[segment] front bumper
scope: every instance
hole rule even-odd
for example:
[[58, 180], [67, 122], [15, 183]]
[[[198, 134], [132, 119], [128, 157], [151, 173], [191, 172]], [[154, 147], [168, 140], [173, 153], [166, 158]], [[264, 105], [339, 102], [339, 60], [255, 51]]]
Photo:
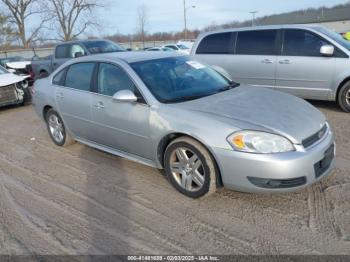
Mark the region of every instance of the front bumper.
[[[334, 136], [330, 129], [328, 133], [321, 141], [306, 150], [302, 145], [296, 145], [296, 151], [277, 154], [258, 154], [244, 153], [226, 149], [214, 148], [213, 151], [219, 167], [224, 187], [234, 190], [243, 192], [260, 193], [272, 193], [293, 192], [309, 186], [326, 176], [330, 174], [334, 166], [335, 162], [334, 157], [327, 168], [323, 170], [321, 175], [315, 172], [315, 166], [325, 158], [325, 154], [334, 144]], [[305, 177], [306, 182], [299, 186], [278, 188], [267, 188], [254, 185], [248, 178], [252, 178], [271, 180], [280, 180], [287, 181]], [[335, 145], [334, 147], [334, 156], [335, 154]]]

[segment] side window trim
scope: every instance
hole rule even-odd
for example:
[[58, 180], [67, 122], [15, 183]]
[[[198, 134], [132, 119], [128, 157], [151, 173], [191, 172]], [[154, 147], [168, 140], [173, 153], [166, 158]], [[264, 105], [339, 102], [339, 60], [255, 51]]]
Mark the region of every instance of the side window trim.
[[[281, 42], [282, 40], [282, 47], [280, 56], [292, 56], [284, 54], [285, 33], [288, 30], [297, 30], [301, 31], [306, 32], [315, 36], [319, 38], [323, 41], [330, 45], [334, 46], [335, 51], [333, 57], [334, 58], [344, 58], [345, 53], [341, 50], [335, 45], [328, 40], [326, 39], [322, 36], [310, 30], [305, 29], [301, 28], [284, 28], [283, 30], [282, 37]], [[299, 57], [324, 57], [320, 54], [319, 56], [305, 56], [303, 55]], [[294, 56], [297, 57], [299, 56]]]
[[92, 89], [95, 94], [108, 97], [112, 97], [102, 94], [101, 95], [98, 91], [98, 87], [99, 69], [101, 64], [108, 64], [117, 67], [122, 70], [125, 74], [130, 80], [138, 91], [141, 96], [141, 101], [139, 101], [135, 102], [142, 105], [148, 105], [148, 103], [144, 95], [138, 86], [130, 75], [120, 64], [106, 61], [100, 61], [96, 63], [93, 81], [93, 89]]

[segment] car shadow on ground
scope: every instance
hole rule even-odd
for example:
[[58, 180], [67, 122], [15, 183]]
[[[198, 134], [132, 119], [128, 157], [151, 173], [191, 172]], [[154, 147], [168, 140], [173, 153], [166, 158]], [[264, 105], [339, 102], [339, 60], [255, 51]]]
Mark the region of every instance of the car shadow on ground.
[[320, 109], [323, 109], [335, 112], [343, 112], [336, 102], [328, 101], [310, 100], [306, 100], [314, 106]]

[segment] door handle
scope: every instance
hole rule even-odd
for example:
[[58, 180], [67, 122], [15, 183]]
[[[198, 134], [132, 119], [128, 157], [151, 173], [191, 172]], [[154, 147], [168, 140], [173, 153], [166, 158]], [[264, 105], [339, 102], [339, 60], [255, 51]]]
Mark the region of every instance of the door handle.
[[282, 60], [278, 62], [281, 64], [290, 64], [290, 60]]
[[101, 102], [99, 102], [94, 106], [98, 109], [102, 109], [106, 107], [104, 105], [103, 102], [99, 101]]
[[267, 64], [272, 64], [273, 62], [273, 61], [269, 59], [265, 59], [261, 61], [262, 63]]

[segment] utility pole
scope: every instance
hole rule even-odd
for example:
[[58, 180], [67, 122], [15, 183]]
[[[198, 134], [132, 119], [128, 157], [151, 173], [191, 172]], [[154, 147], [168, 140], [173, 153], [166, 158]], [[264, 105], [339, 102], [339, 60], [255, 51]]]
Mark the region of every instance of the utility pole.
[[187, 27], [187, 10], [190, 8], [195, 8], [196, 6], [194, 5], [187, 7], [186, 2], [186, 0], [183, 0], [184, 17], [184, 30], [185, 40], [187, 40], [187, 34], [188, 36]]
[[251, 25], [252, 27], [255, 26], [255, 15], [259, 12], [257, 11], [252, 11], [250, 12], [252, 15]]

